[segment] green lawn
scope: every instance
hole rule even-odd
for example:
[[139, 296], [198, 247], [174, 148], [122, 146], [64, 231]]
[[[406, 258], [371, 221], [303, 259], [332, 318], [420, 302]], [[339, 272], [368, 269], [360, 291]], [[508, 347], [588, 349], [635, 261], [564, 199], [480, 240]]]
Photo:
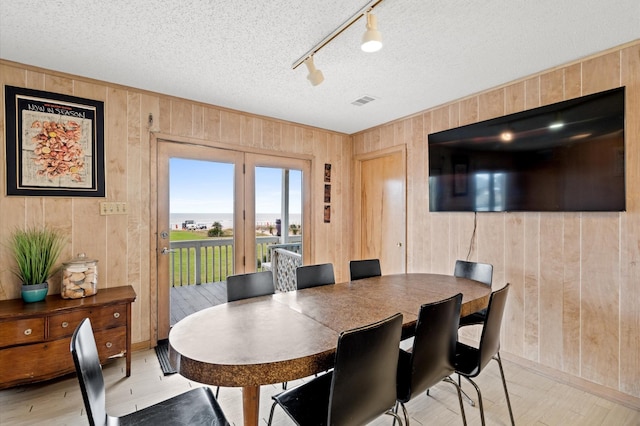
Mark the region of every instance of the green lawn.
[[170, 233], [170, 241], [174, 241], [197, 240], [210, 238], [207, 235], [207, 231], [205, 230], [189, 231], [191, 230], [172, 230]]
[[[224, 281], [228, 275], [233, 274], [233, 246], [225, 246], [219, 247], [206, 247], [206, 255], [203, 249], [199, 254], [201, 265], [201, 283]], [[195, 283], [194, 271], [196, 263], [196, 252], [195, 248], [188, 249], [184, 248], [173, 253], [173, 263], [171, 273], [171, 286], [189, 285]], [[189, 230], [172, 230], [170, 234], [170, 241], [181, 241], [213, 239], [207, 236], [207, 230], [201, 230], [191, 231]], [[261, 253], [265, 253], [267, 244], [263, 244], [259, 251]], [[230, 230], [224, 233], [229, 235], [224, 238], [232, 236]]]
[[[203, 250], [200, 254], [201, 270], [196, 272], [201, 274], [200, 279], [202, 283], [211, 282], [222, 281], [229, 275], [233, 273], [233, 258], [232, 247], [226, 246], [224, 247], [210, 247], [206, 248], [206, 255]], [[173, 268], [171, 272], [171, 276], [172, 286], [188, 285], [194, 283], [195, 279], [193, 275], [196, 262], [196, 253], [194, 248], [188, 249], [185, 248], [173, 253]], [[172, 230], [170, 234], [170, 241], [183, 241], [211, 239], [207, 235], [207, 230]]]

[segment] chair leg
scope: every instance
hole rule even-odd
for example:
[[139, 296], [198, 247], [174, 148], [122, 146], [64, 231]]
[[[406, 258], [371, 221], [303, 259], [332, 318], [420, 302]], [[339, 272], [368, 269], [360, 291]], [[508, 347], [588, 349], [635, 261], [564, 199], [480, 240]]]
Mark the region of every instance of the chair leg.
[[216, 388], [215, 398], [218, 399], [219, 395], [220, 386], [219, 388], [219, 386], [217, 387]]
[[504, 389], [510, 417], [511, 422], [512, 426], [515, 426], [515, 423], [510, 402], [509, 394], [508, 393], [507, 386], [505, 378], [502, 364], [501, 359], [499, 352], [498, 351], [494, 357], [494, 358], [498, 363]]
[[[384, 414], [394, 417], [394, 424], [395, 426], [395, 421], [397, 420], [400, 426], [404, 426], [403, 425], [402, 421], [399, 415], [395, 412], [394, 413], [394, 409], [388, 409]], [[404, 406], [403, 407], [404, 409]]]
[[272, 422], [272, 420], [275, 408], [277, 403], [275, 402], [274, 401], [271, 407], [269, 418], [267, 425], [267, 426], [271, 426]]
[[475, 382], [468, 377], [464, 376], [467, 381], [473, 385], [476, 390], [478, 397], [478, 402], [481, 418], [481, 422], [482, 426], [485, 426], [485, 421], [484, 414], [482, 397], [481, 392], [479, 388]]
[[475, 403], [473, 399], [462, 389], [461, 384], [461, 376], [462, 375], [458, 374], [458, 386], [460, 389], [460, 391], [465, 400], [469, 403], [470, 406], [475, 407]]
[[465, 426], [467, 425], [466, 418], [463, 401], [462, 398], [462, 391], [460, 387], [454, 380], [449, 377], [446, 377], [442, 380], [453, 385], [456, 387], [459, 403], [460, 408], [463, 421], [463, 425]]
[[[404, 403], [402, 402], [400, 402], [400, 406], [402, 407], [403, 414], [405, 421], [405, 426], [409, 426], [410, 421], [409, 419], [408, 412]], [[397, 407], [398, 401], [397, 403], [396, 401], [396, 409]], [[397, 408], [395, 412], [397, 413]], [[402, 425], [402, 423], [399, 424]]]
[[[398, 409], [400, 402], [396, 400], [396, 402], [393, 409], [393, 412], [397, 414], [398, 413]], [[392, 425], [393, 426], [395, 426], [396, 421], [395, 416]]]

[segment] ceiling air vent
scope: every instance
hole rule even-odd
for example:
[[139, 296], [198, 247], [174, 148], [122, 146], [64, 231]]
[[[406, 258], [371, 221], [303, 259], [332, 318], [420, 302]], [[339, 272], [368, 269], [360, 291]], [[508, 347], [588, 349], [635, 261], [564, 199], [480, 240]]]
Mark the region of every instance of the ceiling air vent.
[[375, 100], [375, 98], [370, 96], [365, 95], [351, 102], [352, 105], [358, 106], [362, 106]]

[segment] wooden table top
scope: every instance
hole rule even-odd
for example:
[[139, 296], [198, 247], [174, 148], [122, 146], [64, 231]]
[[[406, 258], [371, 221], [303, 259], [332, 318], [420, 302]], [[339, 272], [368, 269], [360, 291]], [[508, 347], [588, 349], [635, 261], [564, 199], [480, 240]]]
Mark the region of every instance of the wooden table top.
[[403, 336], [407, 337], [411, 335], [421, 305], [450, 297], [458, 293], [463, 293], [462, 315], [466, 315], [487, 306], [491, 288], [481, 283], [447, 275], [427, 274], [396, 274], [248, 299], [220, 305], [197, 312], [185, 318], [173, 327], [169, 336], [169, 353], [171, 362], [180, 374], [197, 382], [227, 387], [252, 386], [284, 382], [312, 375], [332, 367], [339, 332], [376, 322], [400, 311], [403, 315]]

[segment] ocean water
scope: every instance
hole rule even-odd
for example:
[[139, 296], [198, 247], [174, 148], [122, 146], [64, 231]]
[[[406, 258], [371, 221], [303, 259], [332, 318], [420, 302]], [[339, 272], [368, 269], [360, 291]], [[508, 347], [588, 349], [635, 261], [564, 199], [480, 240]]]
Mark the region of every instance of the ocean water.
[[[170, 219], [171, 229], [180, 229], [184, 221], [189, 220], [193, 220], [197, 223], [201, 223], [206, 224], [208, 228], [216, 221], [220, 222], [223, 228], [233, 228], [233, 213], [170, 213]], [[279, 213], [256, 213], [256, 225], [261, 226], [275, 225], [276, 219], [280, 218]], [[290, 214], [290, 224], [301, 224], [301, 214]]]

